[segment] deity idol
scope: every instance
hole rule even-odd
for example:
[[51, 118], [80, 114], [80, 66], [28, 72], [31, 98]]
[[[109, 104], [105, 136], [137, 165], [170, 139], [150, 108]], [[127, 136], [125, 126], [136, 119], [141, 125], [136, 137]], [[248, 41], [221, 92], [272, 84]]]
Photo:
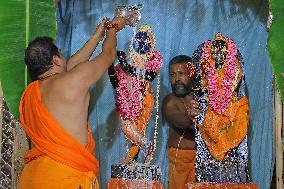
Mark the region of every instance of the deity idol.
[[145, 158], [145, 162], [149, 162], [151, 158], [154, 147], [151, 141], [146, 138], [145, 132], [150, 120], [154, 106], [154, 95], [152, 87], [152, 82], [158, 74], [162, 64], [162, 57], [160, 52], [155, 50], [155, 39], [151, 27], [148, 25], [141, 25], [139, 29], [137, 30], [130, 47], [129, 53], [127, 54], [122, 51], [117, 52], [119, 63], [110, 67], [109, 72], [110, 80], [116, 92], [116, 108], [122, 123], [122, 130], [127, 140], [132, 142], [132, 146], [123, 162], [126, 163], [133, 161], [138, 155], [139, 151], [141, 151]]
[[198, 97], [203, 111], [197, 118], [196, 136], [195, 139], [197, 148], [196, 159], [196, 182], [202, 182], [225, 183], [246, 183], [250, 182], [248, 171], [248, 157], [247, 134], [249, 122], [249, 110], [248, 99], [245, 92], [245, 84], [244, 65], [242, 57], [233, 40], [224, 36], [220, 33], [217, 33], [214, 40], [209, 40], [200, 45], [193, 55], [193, 62], [197, 69], [197, 73], [201, 80], [201, 86], [204, 95]]

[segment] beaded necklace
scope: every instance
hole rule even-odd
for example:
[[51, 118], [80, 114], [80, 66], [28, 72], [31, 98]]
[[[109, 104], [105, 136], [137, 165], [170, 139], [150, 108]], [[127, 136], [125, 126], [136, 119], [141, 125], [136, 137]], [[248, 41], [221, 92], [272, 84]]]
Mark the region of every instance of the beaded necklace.
[[41, 77], [38, 77], [39, 80], [44, 80], [52, 76], [59, 74], [60, 73], [51, 73], [46, 75], [45, 75]]

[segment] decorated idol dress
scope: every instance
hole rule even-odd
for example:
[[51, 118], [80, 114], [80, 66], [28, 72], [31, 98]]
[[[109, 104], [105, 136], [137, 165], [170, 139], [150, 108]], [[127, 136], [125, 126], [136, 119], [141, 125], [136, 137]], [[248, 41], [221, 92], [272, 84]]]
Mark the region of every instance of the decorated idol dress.
[[248, 171], [248, 154], [247, 135], [249, 120], [249, 110], [248, 101], [245, 90], [245, 84], [244, 65], [242, 57], [235, 44], [232, 40], [218, 33], [214, 40], [207, 41], [200, 45], [195, 51], [193, 55], [193, 62], [196, 68], [198, 76], [200, 79], [200, 93], [194, 95], [202, 107], [202, 112], [197, 118], [196, 135], [195, 139], [197, 148], [196, 161], [196, 182], [202, 182], [225, 183], [246, 183], [250, 182]]
[[136, 32], [132, 40], [129, 52], [127, 54], [122, 51], [117, 51], [118, 61], [117, 65], [112, 65], [109, 69], [109, 75], [111, 83], [115, 90], [115, 99], [116, 109], [121, 121], [122, 130], [126, 139], [131, 145], [124, 160], [117, 164], [112, 165], [112, 178], [141, 179], [160, 180], [161, 173], [158, 167], [150, 164], [155, 147], [155, 142], [150, 141], [145, 135], [155, 104], [154, 93], [152, 86], [152, 82], [157, 76], [162, 65], [162, 57], [160, 52], [155, 50], [155, 42], [154, 35], [149, 25], [142, 25]]

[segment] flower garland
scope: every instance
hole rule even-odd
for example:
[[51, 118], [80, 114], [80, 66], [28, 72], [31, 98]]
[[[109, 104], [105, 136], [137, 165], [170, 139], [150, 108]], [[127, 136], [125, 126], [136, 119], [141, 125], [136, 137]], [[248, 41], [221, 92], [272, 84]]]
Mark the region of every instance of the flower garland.
[[162, 66], [162, 59], [161, 52], [157, 51], [155, 51], [151, 57], [150, 55], [150, 57], [147, 62], [146, 62], [144, 66], [145, 70], [149, 72], [153, 72], [158, 73], [160, 69]]
[[220, 114], [223, 114], [231, 101], [233, 91], [234, 91], [235, 76], [236, 72], [237, 50], [236, 45], [231, 39], [227, 39], [226, 41], [228, 45], [228, 53], [226, 57], [226, 61], [224, 65], [225, 76], [221, 84], [221, 89], [218, 89], [218, 75], [216, 72], [215, 67], [215, 63], [212, 57], [210, 52], [212, 44], [211, 41], [206, 41], [203, 48], [203, 53], [201, 59], [201, 63], [203, 64], [203, 68], [206, 70], [208, 83], [209, 97], [209, 103], [213, 110]]
[[[116, 89], [116, 99], [117, 97], [116, 104], [117, 110], [123, 120], [129, 119], [132, 120], [136, 120], [139, 115], [141, 107], [140, 101], [144, 97], [144, 93], [148, 87], [147, 80], [141, 79], [136, 75], [136, 69], [129, 69], [125, 70], [125, 63], [124, 67], [119, 64], [115, 66], [115, 70], [119, 84]], [[155, 51], [148, 61], [145, 64], [145, 68], [146, 72], [152, 73], [156, 76], [162, 66], [162, 57], [160, 51]], [[129, 70], [135, 71], [129, 75], [127, 74]], [[129, 81], [131, 84], [131, 86], [128, 85]], [[155, 77], [151, 77], [152, 81]], [[145, 75], [148, 79], [147, 75]], [[131, 89], [131, 93], [130, 90], [128, 90]]]
[[156, 111], [155, 124], [154, 131], [153, 142], [154, 140], [153, 147], [153, 152], [150, 157], [149, 160], [149, 164], [152, 161], [154, 152], [155, 152], [157, 145], [158, 126], [159, 114], [159, 105], [160, 89], [160, 73], [158, 73], [157, 82], [157, 87], [156, 92], [157, 90], [156, 99], [156, 103], [155, 101], [156, 107], [155, 106]]
[[[115, 70], [117, 77], [119, 81], [119, 84], [116, 89], [116, 107], [118, 112], [120, 116], [123, 120], [137, 120], [138, 117], [140, 113], [141, 105], [140, 100], [143, 95], [144, 97], [144, 93], [146, 89], [146, 82], [140, 81], [135, 77], [127, 75], [127, 72], [126, 72], [122, 69], [120, 65], [116, 65], [118, 66], [115, 66]], [[131, 86], [128, 86], [130, 82]]]

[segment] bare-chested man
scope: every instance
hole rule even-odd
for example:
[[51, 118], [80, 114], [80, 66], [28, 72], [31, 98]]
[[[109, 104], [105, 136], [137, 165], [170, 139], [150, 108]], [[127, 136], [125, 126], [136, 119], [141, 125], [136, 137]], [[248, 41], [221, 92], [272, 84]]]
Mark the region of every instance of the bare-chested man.
[[169, 124], [168, 157], [169, 155], [169, 189], [179, 189], [184, 187], [189, 182], [194, 182], [195, 178], [195, 173], [194, 168], [196, 147], [195, 146], [195, 142], [194, 119], [201, 111], [198, 103], [193, 99], [193, 91], [196, 81], [194, 66], [192, 68], [192, 61], [190, 57], [185, 55], [179, 55], [172, 59], [169, 64], [169, 70], [170, 80], [173, 92], [165, 97], [163, 104], [163, 112], [166, 120]]
[[[50, 37], [40, 37], [31, 42], [26, 50], [25, 60], [29, 73], [33, 81], [27, 88], [23, 94], [20, 105], [20, 116], [23, 127], [31, 139], [34, 146], [25, 156], [25, 166], [20, 179], [20, 188], [24, 189], [29, 188], [39, 188], [43, 189], [52, 188], [80, 188], [84, 189], [95, 188], [100, 188], [96, 179], [99, 169], [99, 165], [94, 155], [94, 141], [88, 123], [88, 110], [90, 95], [90, 90], [116, 58], [116, 33], [125, 26], [125, 19], [120, 17], [116, 17], [111, 21], [104, 19], [95, 32], [81, 49], [66, 62]], [[89, 60], [96, 47], [103, 38], [106, 33], [101, 53], [93, 59]]]

